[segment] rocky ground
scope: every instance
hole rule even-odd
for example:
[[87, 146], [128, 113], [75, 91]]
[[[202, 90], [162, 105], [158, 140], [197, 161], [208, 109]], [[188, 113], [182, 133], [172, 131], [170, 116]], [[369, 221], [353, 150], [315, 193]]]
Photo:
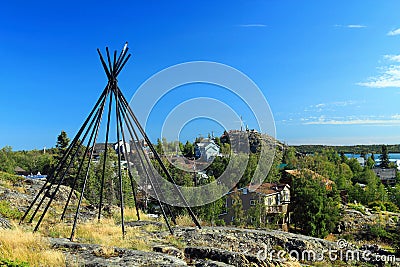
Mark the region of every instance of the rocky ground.
[[[147, 233], [149, 237], [150, 251], [144, 251], [76, 242], [72, 242], [67, 239], [59, 238], [49, 238], [51, 245], [65, 254], [67, 266], [302, 266], [298, 260], [289, 258], [288, 253], [297, 253], [301, 255], [308, 251], [338, 250], [342, 249], [337, 242], [331, 242], [326, 240], [274, 230], [256, 230], [228, 227], [204, 227], [200, 229], [192, 227], [185, 227], [175, 226], [173, 230], [176, 238], [180, 243], [179, 247], [165, 241], [171, 237], [162, 222], [152, 221], [135, 221], [126, 223], [126, 227], [136, 228], [144, 232], [147, 226], [152, 225], [160, 230]], [[12, 186], [0, 186], [0, 200], [7, 200], [12, 207], [22, 212], [26, 211], [30, 203], [45, 182], [33, 180], [26, 180]], [[377, 219], [371, 214], [364, 214], [353, 211], [347, 211], [347, 216], [344, 216], [340, 226], [341, 231], [357, 228], [367, 221]], [[90, 205], [84, 205], [81, 215], [81, 221], [89, 220], [95, 216], [96, 212]], [[56, 204], [66, 203], [70, 188], [61, 186], [60, 191], [55, 200]], [[12, 224], [9, 219], [0, 216], [0, 228], [11, 228]], [[367, 247], [357, 249], [367, 249], [377, 253], [385, 253], [375, 247]], [[350, 245], [345, 248], [356, 250], [355, 246]], [[391, 266], [400, 266], [398, 262]], [[76, 201], [75, 193], [72, 201]]]

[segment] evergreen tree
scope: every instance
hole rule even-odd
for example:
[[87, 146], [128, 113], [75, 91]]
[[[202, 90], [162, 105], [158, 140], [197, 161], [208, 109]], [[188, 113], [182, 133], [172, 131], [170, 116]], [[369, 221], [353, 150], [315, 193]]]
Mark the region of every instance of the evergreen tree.
[[66, 132], [62, 130], [60, 134], [57, 138], [56, 148], [61, 149], [59, 150], [64, 150], [68, 147], [70, 140], [67, 136], [67, 134]]
[[380, 164], [380, 167], [383, 168], [389, 168], [389, 164], [390, 164], [387, 148], [387, 146], [386, 145], [382, 145], [381, 149], [380, 162], [381, 160]]
[[187, 141], [184, 146], [183, 152], [184, 156], [189, 158], [193, 157], [194, 153], [194, 148], [193, 144], [188, 141]]
[[159, 137], [157, 140], [157, 143], [155, 149], [156, 151], [160, 156], [164, 154], [163, 145], [163, 144], [160, 139]]

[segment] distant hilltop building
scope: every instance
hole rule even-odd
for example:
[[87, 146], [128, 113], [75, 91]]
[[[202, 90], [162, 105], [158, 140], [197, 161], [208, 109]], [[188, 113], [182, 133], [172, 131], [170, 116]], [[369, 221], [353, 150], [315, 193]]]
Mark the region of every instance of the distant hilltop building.
[[220, 147], [216, 144], [215, 144], [214, 140], [208, 138], [204, 138], [206, 139], [203, 139], [195, 145], [195, 157], [208, 162], [212, 161], [214, 158], [220, 155]]

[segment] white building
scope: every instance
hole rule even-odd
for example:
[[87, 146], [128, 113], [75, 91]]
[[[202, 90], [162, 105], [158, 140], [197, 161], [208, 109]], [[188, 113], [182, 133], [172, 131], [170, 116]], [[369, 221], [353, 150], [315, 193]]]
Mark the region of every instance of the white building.
[[202, 142], [196, 143], [195, 149], [195, 153], [196, 157], [206, 161], [212, 161], [214, 158], [220, 154], [220, 147], [211, 139], [206, 138], [201, 141]]

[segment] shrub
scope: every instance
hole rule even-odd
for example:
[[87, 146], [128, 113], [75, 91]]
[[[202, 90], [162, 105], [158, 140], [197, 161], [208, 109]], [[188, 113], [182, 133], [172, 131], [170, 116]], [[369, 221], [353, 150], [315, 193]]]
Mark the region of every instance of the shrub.
[[9, 181], [13, 183], [17, 183], [22, 181], [26, 178], [17, 175], [11, 174], [4, 172], [0, 171], [0, 180], [5, 181]]
[[395, 212], [399, 212], [399, 208], [394, 203], [386, 201], [387, 202], [379, 201], [374, 201], [370, 203], [367, 205], [375, 211], [384, 211]]

